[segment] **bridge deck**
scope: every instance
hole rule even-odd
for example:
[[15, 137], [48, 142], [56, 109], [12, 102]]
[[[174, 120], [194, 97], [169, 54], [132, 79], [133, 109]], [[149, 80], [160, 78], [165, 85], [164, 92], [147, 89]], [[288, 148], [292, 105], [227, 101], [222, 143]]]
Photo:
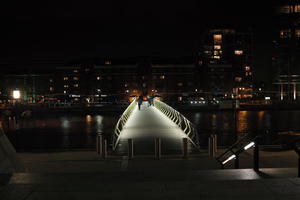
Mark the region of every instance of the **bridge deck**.
[[[121, 131], [119, 144], [117, 150], [119, 153], [124, 154], [127, 152], [127, 142], [129, 138], [132, 138], [134, 143], [134, 155], [147, 154], [154, 154], [154, 139], [158, 137], [162, 139], [161, 140], [162, 154], [182, 153], [182, 138], [186, 137], [185, 133], [171, 120], [160, 111], [153, 106], [148, 107], [148, 103], [144, 102], [141, 107], [141, 110], [138, 110], [138, 106], [135, 107], [132, 113], [122, 131]], [[191, 149], [191, 145], [189, 145], [189, 149]]]

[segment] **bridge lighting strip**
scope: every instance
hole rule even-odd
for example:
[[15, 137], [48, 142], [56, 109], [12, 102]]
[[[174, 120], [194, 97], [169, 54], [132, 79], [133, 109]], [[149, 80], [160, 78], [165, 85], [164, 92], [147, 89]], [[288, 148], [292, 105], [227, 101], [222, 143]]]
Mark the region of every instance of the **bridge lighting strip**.
[[229, 158], [222, 162], [223, 165], [229, 161], [236, 158], [236, 154], [235, 156], [234, 154], [229, 157]]
[[250, 148], [256, 144], [253, 142], [252, 142], [248, 144], [244, 147], [244, 150], [246, 150]]

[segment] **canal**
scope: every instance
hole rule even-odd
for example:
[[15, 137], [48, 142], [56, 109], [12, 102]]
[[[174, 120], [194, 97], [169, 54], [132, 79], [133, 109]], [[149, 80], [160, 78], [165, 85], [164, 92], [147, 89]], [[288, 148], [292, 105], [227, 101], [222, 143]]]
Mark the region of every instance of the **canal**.
[[[77, 150], [90, 150], [95, 148], [95, 138], [97, 134], [103, 134], [111, 144], [111, 138], [114, 127], [121, 113], [113, 112], [95, 114], [71, 113], [73, 114], [63, 113], [57, 113], [33, 115], [31, 118], [22, 118], [16, 121], [13, 117], [4, 123], [5, 132], [12, 143], [16, 148], [18, 152], [39, 152], [54, 151]], [[207, 145], [207, 137], [211, 134], [218, 134], [218, 144], [222, 146], [227, 146], [231, 144], [237, 139], [250, 132], [266, 133], [270, 135], [261, 142], [265, 144], [274, 144], [282, 142], [283, 138], [275, 133], [291, 130], [295, 131], [300, 130], [300, 111], [238, 111], [235, 116], [232, 111], [194, 111], [182, 112], [188, 119], [196, 125], [199, 135], [201, 146]]]

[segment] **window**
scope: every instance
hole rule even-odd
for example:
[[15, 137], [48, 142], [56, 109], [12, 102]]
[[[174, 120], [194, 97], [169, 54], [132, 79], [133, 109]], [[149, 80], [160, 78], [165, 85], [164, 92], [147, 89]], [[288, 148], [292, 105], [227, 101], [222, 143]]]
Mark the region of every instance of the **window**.
[[216, 55], [212, 57], [215, 59], [220, 59], [220, 56]]
[[98, 81], [102, 79], [102, 77], [101, 76], [97, 76], [96, 78]]
[[52, 87], [50, 87], [49, 90], [52, 91], [55, 89]]
[[106, 60], [108, 61], [105, 61], [105, 65], [111, 65], [112, 64], [110, 60]]
[[214, 34], [213, 37], [214, 44], [221, 44], [222, 42], [222, 35], [220, 34]]
[[78, 73], [78, 70], [76, 69], [73, 70], [74, 73]]
[[300, 36], [300, 29], [296, 29], [295, 32], [295, 37], [299, 38]]
[[235, 82], [241, 82], [242, 80], [242, 78], [240, 77], [235, 77]]
[[73, 77], [74, 82], [75, 81], [78, 81], [80, 79], [77, 77]]
[[64, 88], [68, 88], [70, 86], [68, 85], [64, 85]]
[[165, 77], [166, 76], [162, 75], [159, 77], [161, 80], [165, 79]]
[[235, 50], [234, 53], [236, 55], [242, 55], [243, 54], [243, 50]]
[[250, 66], [245, 66], [245, 71], [250, 71], [251, 67], [250, 69]]
[[216, 50], [220, 50], [221, 49], [221, 45], [214, 45], [214, 49]]
[[68, 80], [68, 77], [64, 77], [63, 80], [66, 81]]
[[74, 87], [78, 88], [79, 86], [79, 84], [74, 84]]
[[290, 29], [286, 29], [284, 30], [280, 30], [280, 38], [290, 38], [291, 36], [291, 30]]
[[182, 87], [183, 85], [183, 83], [182, 82], [178, 82], [177, 85], [177, 86]]
[[53, 81], [52, 77], [51, 79], [50, 77], [49, 82], [52, 83]]

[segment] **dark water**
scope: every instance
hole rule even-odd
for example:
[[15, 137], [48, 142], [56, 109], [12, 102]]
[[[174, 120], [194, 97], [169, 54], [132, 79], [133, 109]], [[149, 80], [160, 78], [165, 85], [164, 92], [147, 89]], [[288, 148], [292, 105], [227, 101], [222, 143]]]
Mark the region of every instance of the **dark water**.
[[[4, 124], [7, 135], [18, 151], [56, 151], [82, 149], [95, 149], [95, 138], [98, 133], [102, 133], [107, 138], [110, 144], [113, 130], [120, 114], [121, 113], [92, 114], [71, 114], [53, 114], [37, 116], [27, 119], [19, 119], [17, 123], [12, 119]], [[201, 145], [206, 145], [207, 137], [212, 133], [218, 135], [219, 145], [230, 145], [238, 138], [249, 132], [261, 132], [268, 131], [272, 133], [289, 130], [300, 130], [300, 111], [238, 111], [235, 116], [233, 112], [190, 112], [182, 113], [192, 122], [196, 125], [199, 133]], [[262, 142], [266, 143], [272, 143], [278, 139], [274, 136], [270, 136], [270, 138]]]

